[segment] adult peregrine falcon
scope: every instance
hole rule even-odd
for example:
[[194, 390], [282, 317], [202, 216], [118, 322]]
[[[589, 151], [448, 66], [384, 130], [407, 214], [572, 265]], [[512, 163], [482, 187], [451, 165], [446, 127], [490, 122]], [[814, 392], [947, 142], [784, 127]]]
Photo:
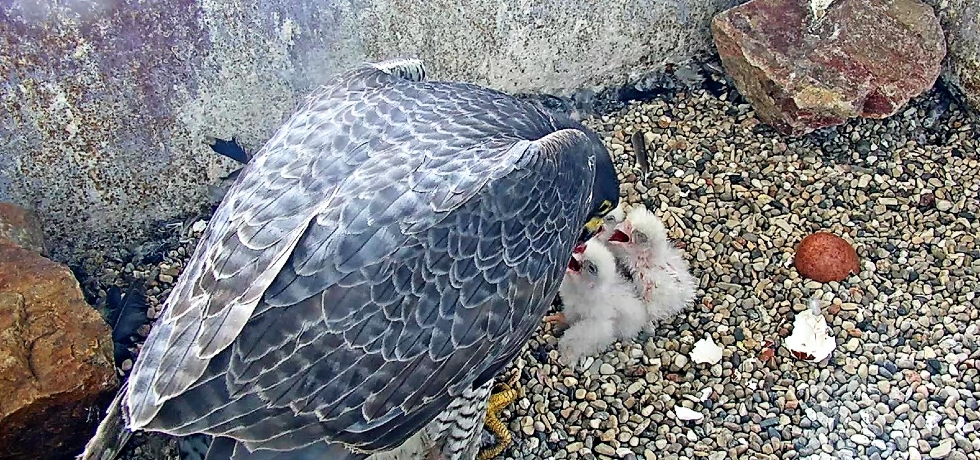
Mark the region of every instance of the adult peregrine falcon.
[[496, 91], [471, 84], [427, 81], [420, 60], [400, 60], [366, 65], [342, 74], [310, 96], [245, 167], [217, 209], [145, 343], [130, 376], [82, 457], [110, 458], [134, 429], [179, 435], [213, 435], [208, 459], [361, 459], [391, 451], [412, 438], [425, 437], [433, 446], [425, 458], [474, 459], [493, 379], [527, 342], [554, 298], [573, 249], [596, 234], [604, 214], [618, 206], [619, 187], [611, 159], [598, 136], [575, 121]]

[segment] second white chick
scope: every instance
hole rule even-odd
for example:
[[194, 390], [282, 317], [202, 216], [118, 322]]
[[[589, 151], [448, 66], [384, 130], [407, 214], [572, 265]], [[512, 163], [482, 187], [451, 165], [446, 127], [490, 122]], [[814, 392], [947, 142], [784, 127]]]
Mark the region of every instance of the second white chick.
[[654, 214], [642, 206], [635, 206], [628, 211], [625, 219], [616, 226], [612, 233], [606, 236], [610, 249], [626, 267], [633, 278], [634, 284], [651, 322], [647, 327], [648, 332], [653, 332], [653, 322], [671, 318], [686, 308], [695, 298], [697, 283], [689, 271], [689, 267], [680, 250], [669, 241], [662, 221]]
[[636, 296], [635, 290], [629, 281], [617, 271], [615, 257], [609, 249], [596, 238], [586, 244], [584, 252], [573, 255], [559, 290], [564, 306], [564, 320], [570, 325], [559, 341], [559, 353], [570, 363], [575, 364], [581, 357], [601, 351], [617, 340], [631, 340], [642, 330], [646, 319], [645, 307]]

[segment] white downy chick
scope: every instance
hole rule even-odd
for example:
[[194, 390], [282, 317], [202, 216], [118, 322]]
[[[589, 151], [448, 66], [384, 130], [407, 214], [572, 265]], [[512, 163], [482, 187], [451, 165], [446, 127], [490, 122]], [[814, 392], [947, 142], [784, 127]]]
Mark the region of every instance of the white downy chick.
[[642, 330], [646, 317], [645, 307], [636, 296], [634, 286], [617, 271], [614, 254], [602, 243], [595, 238], [585, 246], [584, 252], [573, 255], [559, 290], [564, 306], [564, 316], [569, 326], [559, 341], [559, 353], [570, 363], [575, 363], [583, 356], [602, 351], [618, 339], [631, 340]]
[[[655, 322], [673, 317], [685, 309], [695, 298], [697, 283], [689, 271], [689, 267], [680, 250], [669, 241], [662, 221], [654, 214], [642, 206], [635, 206], [628, 211], [625, 219], [607, 236], [609, 248], [628, 269], [633, 279], [636, 290], [644, 304], [650, 321]], [[653, 331], [652, 324], [648, 324], [648, 331]]]

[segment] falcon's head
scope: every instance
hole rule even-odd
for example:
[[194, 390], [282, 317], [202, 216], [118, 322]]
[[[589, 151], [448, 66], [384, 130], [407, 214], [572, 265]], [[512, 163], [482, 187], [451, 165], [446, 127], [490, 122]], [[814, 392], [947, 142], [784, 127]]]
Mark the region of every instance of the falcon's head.
[[596, 165], [595, 178], [593, 183], [592, 208], [584, 227], [583, 231], [579, 238], [578, 245], [575, 252], [579, 253], [584, 249], [583, 245], [602, 229], [604, 217], [619, 206], [620, 194], [619, 183], [610, 154], [595, 133], [589, 132], [590, 136], [594, 138], [593, 147], [595, 151]]

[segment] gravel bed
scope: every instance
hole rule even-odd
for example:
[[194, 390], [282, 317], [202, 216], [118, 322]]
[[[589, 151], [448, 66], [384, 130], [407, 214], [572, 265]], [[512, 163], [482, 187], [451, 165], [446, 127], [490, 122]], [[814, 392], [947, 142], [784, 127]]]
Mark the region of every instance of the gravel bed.
[[[977, 389], [979, 251], [980, 127], [939, 89], [915, 99], [907, 110], [887, 120], [858, 120], [796, 139], [783, 138], [760, 123], [732, 90], [711, 85], [676, 92], [585, 120], [606, 138], [619, 168], [624, 200], [642, 203], [662, 217], [672, 237], [685, 251], [700, 285], [696, 303], [681, 316], [630, 342], [619, 342], [578, 366], [561, 365], [556, 347], [561, 331], [545, 325], [506, 372], [519, 372], [523, 395], [501, 415], [514, 434], [514, 443], [500, 459], [860, 459], [980, 458], [980, 414]], [[98, 304], [108, 286], [145, 281], [151, 320], [194, 246], [207, 210], [182, 222], [159, 226], [159, 240], [107, 254], [86, 254], [74, 268], [91, 302]], [[818, 230], [832, 231], [853, 243], [861, 259], [861, 272], [842, 282], [823, 284], [802, 279], [792, 265], [794, 247], [804, 236]], [[795, 359], [781, 343], [792, 330], [793, 318], [816, 296], [839, 345], [829, 359], [816, 364]], [[139, 435], [124, 458], [176, 458], [175, 446], [164, 437]], [[716, 365], [694, 364], [688, 357], [693, 344], [707, 333], [725, 350], [723, 360]], [[636, 164], [630, 137], [643, 131], [652, 173], [644, 175]], [[674, 413], [678, 404], [703, 414], [700, 421], [680, 421]], [[122, 362], [120, 372], [124, 376], [132, 362]]]
[[[652, 335], [614, 344], [604, 354], [575, 367], [560, 364], [555, 348], [561, 333], [546, 325], [510, 369], [521, 371], [525, 394], [504, 416], [516, 437], [506, 459], [850, 459], [979, 458], [977, 371], [977, 328], [980, 258], [978, 212], [980, 126], [937, 89], [916, 99], [907, 110], [887, 120], [858, 120], [796, 139], [784, 138], [759, 123], [749, 106], [698, 88], [666, 100], [633, 103], [618, 112], [586, 120], [605, 136], [618, 164], [625, 200], [644, 204], [663, 218], [672, 238], [685, 249], [700, 287], [696, 304]], [[794, 247], [805, 235], [819, 230], [832, 231], [853, 243], [862, 260], [860, 273], [844, 281], [823, 284], [802, 279], [792, 266]], [[819, 363], [799, 362], [781, 343], [792, 331], [793, 317], [816, 297], [839, 345], [831, 357]], [[719, 364], [693, 364], [688, 356], [693, 344], [708, 333], [725, 351]], [[642, 131], [652, 171], [646, 178], [636, 163], [631, 137]], [[677, 404], [702, 413], [703, 420], [680, 421], [673, 410]]]

